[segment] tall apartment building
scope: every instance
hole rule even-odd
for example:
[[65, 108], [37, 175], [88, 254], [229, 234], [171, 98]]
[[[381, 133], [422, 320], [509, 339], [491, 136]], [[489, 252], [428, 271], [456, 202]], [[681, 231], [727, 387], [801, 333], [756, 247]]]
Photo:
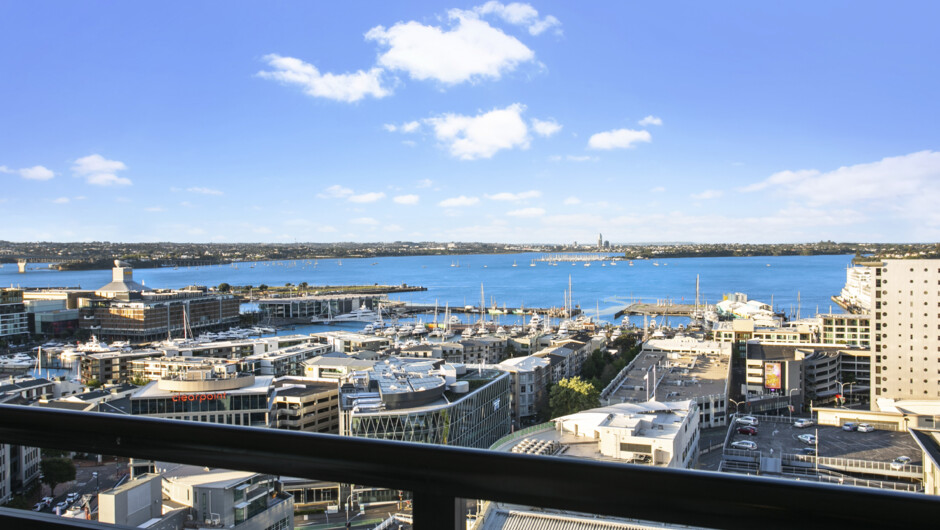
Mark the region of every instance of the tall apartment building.
[[29, 334], [28, 317], [25, 306], [23, 302], [23, 291], [19, 289], [0, 289], [0, 339], [19, 339], [24, 338]]
[[940, 400], [940, 260], [886, 260], [872, 267], [875, 287], [872, 325], [874, 337], [872, 348], [873, 383], [870, 400], [875, 407], [879, 398]]

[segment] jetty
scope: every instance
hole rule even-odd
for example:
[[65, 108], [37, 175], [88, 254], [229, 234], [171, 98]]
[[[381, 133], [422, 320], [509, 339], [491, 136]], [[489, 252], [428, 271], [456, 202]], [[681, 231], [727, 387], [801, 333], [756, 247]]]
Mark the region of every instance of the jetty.
[[715, 309], [712, 305], [678, 304], [669, 302], [651, 303], [635, 302], [627, 306], [615, 314], [615, 318], [620, 318], [625, 315], [673, 316], [687, 317], [691, 317], [695, 315], [697, 310], [700, 313]]

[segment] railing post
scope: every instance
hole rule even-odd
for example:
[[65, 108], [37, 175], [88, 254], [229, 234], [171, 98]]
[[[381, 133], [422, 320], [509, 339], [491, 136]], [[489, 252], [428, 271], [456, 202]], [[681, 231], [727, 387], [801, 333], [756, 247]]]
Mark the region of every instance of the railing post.
[[466, 517], [464, 513], [465, 501], [461, 499], [439, 494], [433, 491], [425, 490], [415, 490], [413, 494], [413, 510], [414, 526], [417, 530], [434, 529], [432, 530], [442, 529], [466, 530]]

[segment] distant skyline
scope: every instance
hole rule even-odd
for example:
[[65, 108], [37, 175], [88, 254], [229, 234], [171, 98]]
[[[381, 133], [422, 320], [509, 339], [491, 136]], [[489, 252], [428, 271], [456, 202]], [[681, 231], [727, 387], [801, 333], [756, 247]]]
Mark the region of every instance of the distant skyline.
[[0, 6], [0, 241], [222, 242], [447, 241], [594, 243], [599, 232], [612, 243], [674, 241], [702, 243], [893, 242], [940, 241], [940, 71], [938, 63], [940, 5], [930, 1], [887, 5], [873, 2], [707, 3], [434, 2], [368, 3], [352, 7], [323, 3], [229, 4], [189, 2], [12, 2]]

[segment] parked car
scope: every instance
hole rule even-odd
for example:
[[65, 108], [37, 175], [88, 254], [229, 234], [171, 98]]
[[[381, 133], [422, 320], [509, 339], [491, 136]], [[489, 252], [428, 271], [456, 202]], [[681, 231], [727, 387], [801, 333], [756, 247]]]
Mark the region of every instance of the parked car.
[[865, 423], [862, 423], [858, 425], [857, 430], [859, 432], [872, 432], [875, 430], [873, 426], [869, 424]]
[[816, 449], [812, 447], [805, 447], [800, 449], [798, 453], [798, 454], [812, 456], [816, 456]]
[[804, 428], [809, 427], [814, 425], [814, 421], [811, 419], [801, 419], [794, 420], [793, 426], [797, 428]]
[[750, 426], [742, 426], [737, 429], [737, 433], [751, 436], [759, 434], [756, 427]]
[[816, 443], [816, 436], [812, 434], [802, 434], [796, 437], [802, 442], [807, 444], [812, 445]]
[[901, 470], [905, 466], [909, 464], [913, 460], [909, 457], [905, 456], [899, 456], [895, 460], [891, 462], [890, 466], [892, 470]]
[[41, 511], [46, 506], [41, 502], [37, 503], [36, 503], [33, 509], [33, 511]]
[[63, 511], [68, 508], [70, 502], [66, 501], [62, 501], [56, 504], [56, 508], [60, 510], [61, 511]]
[[858, 428], [858, 424], [854, 422], [846, 422], [841, 428], [845, 431], [856, 431]]
[[752, 441], [746, 440], [741, 441], [736, 441], [731, 443], [731, 447], [736, 449], [749, 450], [757, 450], [757, 443]]
[[741, 425], [756, 426], [760, 423], [756, 417], [748, 415], [749, 416], [745, 416], [737, 417], [735, 420], [736, 423]]
[[73, 493], [75, 492], [67, 494], [66, 502], [71, 503], [77, 500], [81, 495], [78, 493]]
[[49, 496], [41, 498], [41, 502], [44, 503], [46, 507], [51, 507], [54, 500], [54, 498], [52, 497], [47, 497]]

